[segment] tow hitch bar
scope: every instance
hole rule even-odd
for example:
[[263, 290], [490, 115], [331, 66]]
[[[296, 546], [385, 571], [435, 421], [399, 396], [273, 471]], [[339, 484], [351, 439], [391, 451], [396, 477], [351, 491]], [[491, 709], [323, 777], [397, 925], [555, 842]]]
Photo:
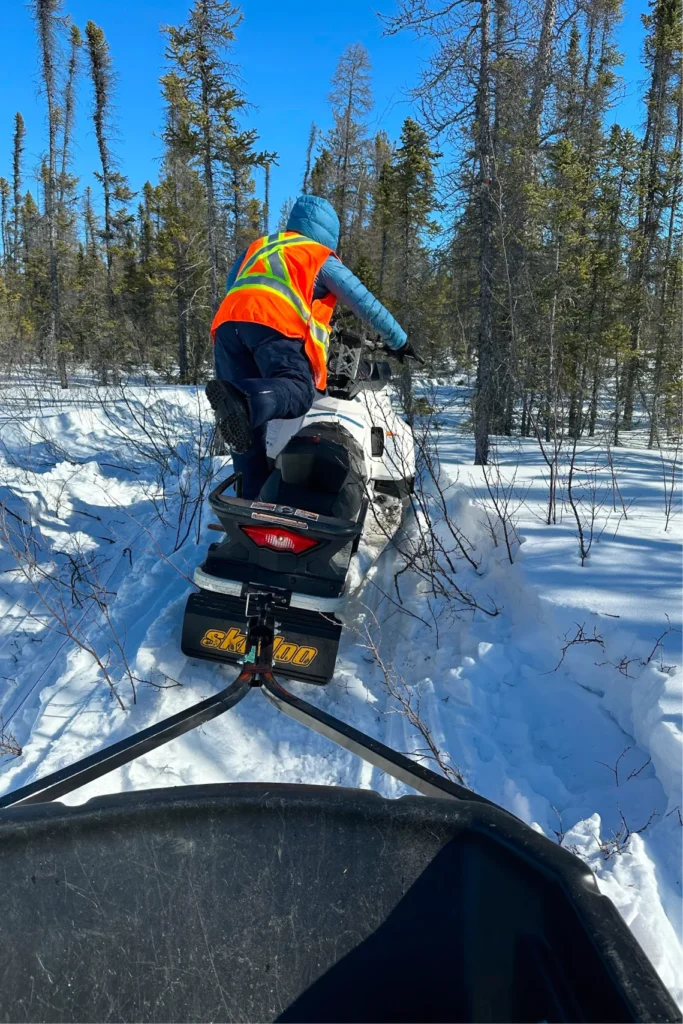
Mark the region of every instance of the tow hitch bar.
[[254, 689], [259, 689], [265, 698], [279, 711], [426, 796], [474, 801], [490, 804], [488, 800], [417, 763], [285, 689], [273, 674], [273, 648], [278, 608], [287, 607], [289, 596], [284, 592], [247, 587], [248, 633], [245, 654], [240, 672], [234, 682], [213, 696], [119, 742], [0, 798], [0, 808], [55, 800], [93, 781], [230, 710]]

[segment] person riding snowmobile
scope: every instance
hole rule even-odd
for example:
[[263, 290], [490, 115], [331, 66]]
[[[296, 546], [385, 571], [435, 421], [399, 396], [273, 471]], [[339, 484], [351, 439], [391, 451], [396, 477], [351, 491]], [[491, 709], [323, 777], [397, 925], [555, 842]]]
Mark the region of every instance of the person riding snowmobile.
[[235, 262], [228, 275], [226, 295], [213, 320], [211, 331], [215, 346], [216, 379], [209, 382], [205, 391], [216, 416], [218, 429], [232, 451], [234, 469], [242, 474], [242, 497], [256, 499], [269, 472], [266, 456], [266, 427], [269, 420], [301, 418], [311, 408], [317, 392], [325, 392], [330, 321], [337, 299], [378, 332], [401, 361], [415, 354], [405, 332], [389, 312], [334, 253], [339, 239], [339, 218], [330, 203], [319, 196], [303, 195], [295, 202], [284, 232], [257, 238]]

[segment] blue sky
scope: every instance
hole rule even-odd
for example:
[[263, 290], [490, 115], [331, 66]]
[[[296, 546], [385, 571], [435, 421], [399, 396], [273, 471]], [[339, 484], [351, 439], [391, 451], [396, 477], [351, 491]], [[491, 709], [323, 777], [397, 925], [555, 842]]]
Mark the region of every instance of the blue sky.
[[[233, 57], [241, 65], [246, 94], [255, 107], [248, 119], [259, 131], [264, 148], [279, 152], [279, 166], [273, 170], [271, 201], [274, 219], [283, 201], [299, 190], [308, 131], [312, 120], [325, 129], [329, 123], [327, 99], [329, 80], [340, 53], [350, 43], [361, 41], [372, 55], [375, 104], [373, 127], [383, 127], [394, 139], [411, 108], [405, 92], [416, 81], [425, 49], [408, 34], [384, 38], [376, 9], [391, 13], [393, 0], [345, 0], [329, 6], [322, 0], [245, 0]], [[66, 0], [64, 9], [82, 29], [90, 17], [105, 29], [119, 77], [116, 93], [119, 133], [116, 151], [133, 188], [138, 190], [146, 179], [156, 180], [161, 146], [157, 136], [163, 118], [157, 78], [163, 70], [163, 40], [158, 30], [161, 24], [181, 24], [184, 20], [191, 0]], [[44, 104], [38, 93], [38, 57], [31, 15], [22, 0], [0, 0], [3, 59], [0, 63], [0, 174], [9, 177], [13, 112], [20, 109], [27, 123], [27, 171], [37, 166], [44, 143]], [[637, 100], [643, 85], [641, 13], [647, 9], [647, 0], [628, 0], [618, 42], [626, 57], [623, 69], [624, 95], [614, 116], [635, 129], [641, 116]], [[95, 183], [91, 173], [98, 165], [89, 114], [90, 88], [81, 83], [74, 168], [84, 184]]]

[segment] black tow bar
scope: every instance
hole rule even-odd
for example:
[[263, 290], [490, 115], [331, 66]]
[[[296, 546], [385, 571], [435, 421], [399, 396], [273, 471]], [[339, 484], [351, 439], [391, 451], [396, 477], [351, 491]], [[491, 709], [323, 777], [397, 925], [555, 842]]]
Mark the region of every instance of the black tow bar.
[[245, 656], [240, 673], [233, 683], [213, 696], [119, 742], [0, 798], [0, 808], [52, 801], [66, 795], [230, 710], [253, 689], [258, 689], [276, 709], [426, 796], [474, 801], [490, 804], [488, 800], [419, 764], [286, 690], [273, 676], [273, 650], [276, 614], [284, 599], [280, 594], [251, 587], [247, 599], [248, 631]]

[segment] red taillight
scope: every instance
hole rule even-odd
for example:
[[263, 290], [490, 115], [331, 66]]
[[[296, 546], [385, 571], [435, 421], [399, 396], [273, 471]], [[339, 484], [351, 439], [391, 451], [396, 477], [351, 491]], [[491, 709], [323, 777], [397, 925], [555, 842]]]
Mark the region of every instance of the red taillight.
[[279, 527], [261, 526], [242, 526], [241, 528], [254, 543], [261, 547], [266, 547], [272, 550], [283, 552], [291, 552], [298, 555], [316, 546], [319, 541]]

